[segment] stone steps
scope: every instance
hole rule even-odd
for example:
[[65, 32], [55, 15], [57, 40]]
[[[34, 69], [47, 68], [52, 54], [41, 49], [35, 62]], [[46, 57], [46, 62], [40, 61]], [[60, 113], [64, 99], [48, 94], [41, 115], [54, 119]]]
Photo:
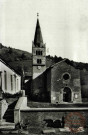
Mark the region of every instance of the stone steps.
[[15, 123], [6, 122], [2, 121], [4, 122], [0, 122], [0, 130], [10, 130], [15, 129]]

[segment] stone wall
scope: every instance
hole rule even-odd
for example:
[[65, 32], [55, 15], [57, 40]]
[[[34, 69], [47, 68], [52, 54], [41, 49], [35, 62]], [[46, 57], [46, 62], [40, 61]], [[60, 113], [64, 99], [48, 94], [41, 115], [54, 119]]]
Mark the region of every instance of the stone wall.
[[[63, 122], [66, 116], [70, 113], [72, 112], [70, 111], [35, 111], [37, 112], [33, 111], [21, 111], [21, 120], [23, 123], [28, 125], [28, 128], [31, 133], [32, 128], [34, 131], [35, 129], [37, 133], [42, 131], [42, 129], [51, 127], [56, 128], [61, 128], [61, 127], [63, 128], [65, 124], [63, 123], [65, 122]], [[85, 119], [85, 124], [87, 128], [88, 126], [88, 118], [87, 120], [88, 116], [88, 111], [76, 111], [78, 112], [83, 115], [83, 116]], [[38, 132], [37, 130], [38, 128]]]
[[[18, 101], [15, 106], [14, 111], [14, 122], [15, 124], [20, 122], [21, 121], [20, 114], [21, 108], [22, 110], [29, 109], [29, 107], [27, 107], [27, 97], [23, 96], [25, 97], [20, 97]], [[25, 115], [25, 114], [24, 113], [24, 115]]]
[[83, 102], [88, 102], [88, 71], [84, 70], [80, 70], [80, 75], [81, 85], [82, 99]]

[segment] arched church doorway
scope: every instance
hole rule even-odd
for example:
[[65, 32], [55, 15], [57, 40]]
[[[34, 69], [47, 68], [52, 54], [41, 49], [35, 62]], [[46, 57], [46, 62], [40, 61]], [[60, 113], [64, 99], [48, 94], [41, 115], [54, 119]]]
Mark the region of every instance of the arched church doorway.
[[63, 91], [63, 101], [66, 102], [71, 102], [71, 89], [69, 87], [65, 87]]

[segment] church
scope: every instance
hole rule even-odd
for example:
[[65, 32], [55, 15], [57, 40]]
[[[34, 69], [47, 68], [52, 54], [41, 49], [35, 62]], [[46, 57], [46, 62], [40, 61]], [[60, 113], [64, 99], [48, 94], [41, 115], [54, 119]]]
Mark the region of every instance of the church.
[[[26, 126], [29, 133], [33, 133], [36, 132], [37, 134], [41, 133], [47, 129], [47, 132], [51, 127], [51, 131], [54, 130], [54, 134], [57, 130], [58, 127], [60, 132], [68, 131], [67, 130], [68, 125], [66, 125], [66, 121], [67, 116], [71, 116], [71, 114], [78, 114], [82, 116], [83, 116], [84, 120], [86, 119], [85, 125], [82, 124], [78, 125], [77, 129], [81, 127], [83, 129], [84, 127], [88, 127], [88, 119], [87, 121], [88, 115], [88, 80], [88, 71], [85, 69], [81, 70], [73, 66], [64, 59], [59, 62], [56, 63], [47, 68], [46, 63], [46, 45], [44, 44], [40, 25], [39, 20], [38, 18], [37, 20], [36, 27], [35, 31], [34, 40], [32, 43], [32, 79], [29, 80], [27, 84], [28, 92], [29, 90], [29, 95], [25, 96], [25, 92], [21, 89], [21, 76], [14, 71], [8, 64], [1, 60], [0, 61], [1, 68], [0, 71], [0, 87], [2, 89], [4, 93], [8, 92], [9, 94], [13, 94], [13, 95], [19, 92], [22, 92], [21, 96], [10, 99], [4, 98], [3, 100], [3, 96], [2, 91], [1, 91], [0, 104], [0, 123], [1, 121], [0, 129], [5, 128], [3, 129], [8, 129], [8, 125], [11, 129], [15, 129], [16, 125], [20, 123], [21, 126], [21, 124]], [[72, 119], [74, 120], [78, 118], [75, 115]], [[3, 82], [6, 85], [2, 85]], [[36, 101], [37, 102], [32, 102], [32, 101]]]
[[88, 85], [87, 81], [88, 77], [88, 71], [84, 70], [77, 69], [73, 66], [67, 63], [66, 59], [63, 60], [53, 65], [48, 68], [46, 68], [46, 45], [44, 44], [42, 34], [40, 25], [39, 20], [39, 18], [37, 18], [36, 28], [35, 31], [34, 40], [32, 43], [32, 80], [31, 87], [29, 87], [29, 89], [31, 92], [32, 93], [28, 96], [31, 96], [33, 100], [38, 101], [42, 101], [46, 102], [46, 101], [53, 104], [57, 104], [72, 103], [77, 103], [88, 102], [88, 96], [86, 96], [88, 92]]

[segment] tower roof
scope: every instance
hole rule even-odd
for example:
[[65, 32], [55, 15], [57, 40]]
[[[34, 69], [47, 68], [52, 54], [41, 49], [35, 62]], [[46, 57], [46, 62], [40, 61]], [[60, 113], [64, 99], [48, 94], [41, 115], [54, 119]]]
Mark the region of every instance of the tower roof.
[[34, 43], [35, 45], [39, 45], [39, 44], [43, 43], [42, 33], [41, 32], [41, 28], [39, 23], [39, 19], [37, 17], [36, 30], [35, 30]]

